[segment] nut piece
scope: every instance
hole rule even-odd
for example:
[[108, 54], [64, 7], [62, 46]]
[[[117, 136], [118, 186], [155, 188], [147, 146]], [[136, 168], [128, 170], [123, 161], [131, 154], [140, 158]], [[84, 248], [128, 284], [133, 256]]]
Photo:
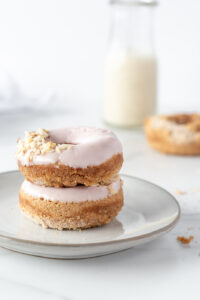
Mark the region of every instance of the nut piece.
[[56, 147], [56, 150], [57, 152], [61, 152], [63, 150], [69, 149], [68, 150], [72, 148], [74, 146], [71, 144], [58, 144]]
[[45, 155], [46, 153], [53, 152], [55, 151], [59, 153], [64, 150], [68, 150], [72, 148], [74, 146], [71, 144], [57, 144], [51, 141], [50, 138], [48, 131], [44, 129], [40, 128], [37, 131], [25, 132], [25, 138], [23, 139], [19, 138], [17, 142], [16, 158], [20, 160], [20, 158], [25, 157], [26, 160], [30, 162], [33, 160], [34, 155]]

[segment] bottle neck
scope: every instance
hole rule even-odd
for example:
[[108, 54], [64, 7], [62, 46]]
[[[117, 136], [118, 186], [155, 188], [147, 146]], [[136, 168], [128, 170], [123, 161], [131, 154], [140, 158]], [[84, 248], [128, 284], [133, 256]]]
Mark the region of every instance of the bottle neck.
[[110, 47], [113, 48], [123, 49], [134, 54], [149, 54], [154, 52], [154, 42], [153, 38], [154, 34], [153, 25], [154, 18], [153, 11], [152, 7], [149, 6], [123, 5], [116, 4], [111, 6], [111, 19], [110, 42]]

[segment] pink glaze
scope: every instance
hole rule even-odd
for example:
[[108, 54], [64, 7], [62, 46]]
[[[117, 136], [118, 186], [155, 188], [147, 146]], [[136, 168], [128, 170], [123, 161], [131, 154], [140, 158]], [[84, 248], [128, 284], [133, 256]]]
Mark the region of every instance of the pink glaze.
[[112, 132], [107, 130], [94, 128], [84, 127], [79, 127], [75, 128], [68, 128], [49, 130], [50, 140], [58, 144], [74, 144], [72, 148], [64, 150], [60, 153], [56, 152], [50, 152], [43, 155], [36, 155], [31, 162], [27, 161], [25, 157], [19, 160], [23, 165], [40, 164], [54, 164], [58, 162], [63, 165], [67, 165], [71, 167], [78, 168], [85, 168], [89, 166], [96, 166], [105, 162], [109, 159], [114, 155], [122, 152], [122, 146], [118, 138]]
[[39, 186], [31, 183], [25, 180], [22, 185], [21, 188], [25, 193], [33, 197], [40, 198], [57, 202], [64, 202], [62, 203], [72, 202], [95, 201], [100, 200], [106, 198], [111, 195], [117, 193], [119, 190], [121, 185], [120, 183], [120, 179], [119, 179], [108, 186], [89, 186], [91, 187], [80, 186], [65, 188], [58, 188]]

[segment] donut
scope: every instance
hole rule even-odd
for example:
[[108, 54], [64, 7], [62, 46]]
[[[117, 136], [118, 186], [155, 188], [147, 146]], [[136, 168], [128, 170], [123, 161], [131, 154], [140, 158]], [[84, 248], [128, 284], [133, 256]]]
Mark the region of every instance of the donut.
[[98, 226], [109, 223], [119, 212], [123, 205], [123, 199], [122, 184], [120, 178], [108, 185], [94, 186], [87, 187], [85, 186], [67, 187], [58, 188], [52, 187], [48, 187], [36, 185], [25, 180], [21, 186], [19, 194], [19, 206], [22, 212], [38, 224], [40, 224], [44, 227], [62, 230], [63, 229], [84, 229]]
[[18, 139], [16, 155], [19, 169], [27, 180], [38, 185], [43, 185], [53, 187], [74, 186], [81, 184], [88, 186], [102, 184], [104, 185], [112, 183], [112, 179], [119, 171], [123, 162], [122, 146], [118, 138], [110, 131], [102, 129], [83, 127], [77, 127], [73, 128], [66, 128], [50, 130], [40, 129], [36, 131], [26, 132], [24, 139]]
[[145, 122], [144, 127], [147, 139], [151, 147], [155, 149], [164, 153], [180, 155], [200, 155], [200, 115], [196, 114], [177, 114], [173, 115], [169, 115], [153, 116], [146, 119]]

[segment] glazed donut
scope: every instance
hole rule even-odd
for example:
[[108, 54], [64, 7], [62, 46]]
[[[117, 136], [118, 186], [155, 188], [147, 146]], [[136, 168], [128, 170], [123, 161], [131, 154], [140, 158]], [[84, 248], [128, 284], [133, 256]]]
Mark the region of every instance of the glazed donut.
[[200, 116], [196, 114], [177, 114], [175, 115], [157, 116], [153, 116], [146, 119], [144, 126], [146, 136], [150, 145], [157, 150], [165, 153], [181, 155], [200, 155]]
[[24, 139], [18, 139], [16, 157], [18, 161], [19, 169], [27, 180], [38, 185], [42, 185], [55, 187], [70, 186], [74, 186], [81, 184], [88, 186], [100, 184], [109, 184], [120, 169], [123, 163], [122, 146], [117, 137], [110, 131], [101, 129], [85, 127], [79, 127], [75, 128], [69, 128], [49, 130], [39, 129], [38, 131], [26, 132]]
[[20, 188], [19, 197], [19, 205], [22, 212], [27, 216], [37, 223], [47, 228], [53, 228], [61, 230], [65, 228], [68, 229], [84, 229], [98, 226], [109, 223], [119, 212], [123, 205], [123, 195], [120, 177], [118, 179], [107, 186], [94, 186], [88, 187], [84, 186], [80, 186], [65, 188], [59, 188], [39, 186], [31, 183], [25, 180]]

